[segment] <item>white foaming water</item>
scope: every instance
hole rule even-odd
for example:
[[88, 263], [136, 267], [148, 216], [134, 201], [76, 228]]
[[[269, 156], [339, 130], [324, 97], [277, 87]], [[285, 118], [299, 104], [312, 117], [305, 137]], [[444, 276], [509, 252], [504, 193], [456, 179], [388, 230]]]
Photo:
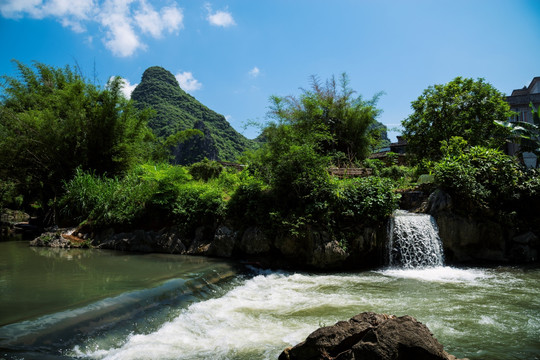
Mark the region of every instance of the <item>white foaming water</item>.
[[444, 264], [442, 244], [438, 234], [438, 229], [433, 217], [427, 214], [420, 214], [412, 213], [402, 210], [396, 210], [391, 219], [389, 233], [389, 262], [391, 266], [400, 266], [406, 268], [412, 268], [441, 266]]
[[[294, 322], [294, 314], [316, 307], [331, 307], [341, 299], [335, 293], [318, 299], [311, 296], [316, 289], [331, 284], [306, 275], [271, 274], [257, 276], [232, 290], [220, 298], [207, 300], [192, 305], [171, 322], [166, 323], [155, 332], [148, 334], [131, 335], [123, 345], [117, 348], [107, 349], [84, 350], [79, 347], [74, 348], [74, 355], [100, 359], [234, 359], [237, 353], [242, 353], [245, 357], [250, 358], [249, 354], [255, 352], [254, 358], [276, 358], [276, 350], [300, 342], [312, 331], [320, 325], [317, 318], [311, 323], [306, 323], [301, 315], [298, 320]], [[284, 328], [283, 319], [289, 315], [293, 318]]]
[[[276, 359], [283, 349], [302, 341], [317, 328], [347, 319], [363, 311], [370, 311], [399, 315], [410, 315], [425, 323], [449, 352], [460, 357], [470, 357], [480, 350], [487, 358], [500, 360], [509, 358], [508, 354], [518, 354], [513, 358], [530, 359], [540, 348], [537, 336], [540, 330], [540, 322], [534, 321], [538, 313], [540, 293], [537, 286], [540, 271], [526, 275], [514, 270], [460, 269], [439, 267], [429, 269], [415, 270], [411, 269], [327, 275], [272, 273], [260, 275], [241, 281], [231, 290], [220, 297], [195, 303], [180, 312], [178, 316], [150, 333], [131, 334], [120, 343], [112, 346], [105, 334], [73, 349], [68, 355], [85, 358], [122, 360], [145, 359], [215, 359], [245, 360]], [[522, 301], [516, 301], [515, 296], [524, 297]], [[504, 282], [499, 281], [502, 275]]]
[[437, 267], [409, 269], [400, 269], [396, 268], [386, 269], [379, 272], [380, 273], [387, 276], [399, 278], [414, 279], [422, 281], [454, 283], [467, 282], [472, 283], [480, 279], [485, 279], [492, 276], [480, 269], [462, 269], [445, 266], [435, 266]]

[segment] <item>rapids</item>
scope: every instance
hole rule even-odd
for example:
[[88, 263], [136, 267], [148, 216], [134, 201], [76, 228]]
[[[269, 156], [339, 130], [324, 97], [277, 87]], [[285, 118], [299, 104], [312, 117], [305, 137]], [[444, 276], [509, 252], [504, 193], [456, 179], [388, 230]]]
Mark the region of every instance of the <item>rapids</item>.
[[[255, 269], [236, 271], [226, 262], [161, 255], [139, 255], [105, 252], [44, 251], [0, 243], [0, 320], [0, 324], [0, 358], [9, 359], [199, 359], [276, 359], [284, 348], [298, 343], [318, 327], [344, 320], [364, 311], [413, 316], [428, 326], [447, 351], [459, 357], [474, 359], [540, 359], [540, 270], [507, 267], [489, 268], [456, 268], [443, 266], [419, 269], [392, 268], [352, 273], [320, 274], [260, 271]], [[41, 282], [44, 288], [54, 286], [56, 290], [48, 293], [47, 303], [52, 302], [56, 293], [60, 304], [23, 314], [24, 303], [39, 304]], [[12, 302], [13, 294], [25, 294], [17, 304]], [[84, 291], [90, 291], [91, 301], [81, 301]], [[28, 280], [38, 288], [22, 290], [16, 288], [28, 286]], [[104, 273], [114, 274], [110, 281], [102, 282]], [[6, 303], [13, 308], [19, 306], [21, 310], [6, 312]], [[72, 292], [73, 301], [66, 301], [65, 296]], [[77, 283], [68, 282], [70, 275], [77, 278]], [[44, 271], [34, 270], [44, 264]]]
[[425, 323], [450, 353], [475, 359], [538, 359], [540, 355], [540, 301], [538, 285], [540, 274], [538, 270], [525, 271], [511, 268], [485, 269], [458, 269], [447, 267], [418, 270], [385, 270], [369, 272], [333, 274], [264, 273], [238, 281], [232, 288], [221, 296], [192, 304], [154, 331], [132, 334], [112, 345], [106, 334], [88, 338], [85, 343], [67, 351], [68, 355], [93, 359], [276, 359], [283, 348], [300, 342], [316, 328], [343, 320], [363, 311], [372, 311], [400, 315], [410, 314]]

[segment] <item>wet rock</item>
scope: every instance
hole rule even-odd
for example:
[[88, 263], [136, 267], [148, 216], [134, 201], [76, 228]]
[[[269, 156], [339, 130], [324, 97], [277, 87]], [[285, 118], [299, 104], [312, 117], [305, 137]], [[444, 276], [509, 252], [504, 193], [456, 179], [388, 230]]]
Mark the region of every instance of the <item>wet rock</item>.
[[439, 189], [438, 189], [429, 195], [427, 205], [427, 213], [434, 215], [440, 212], [445, 211], [450, 211], [452, 207], [452, 199], [449, 194]]
[[233, 253], [235, 247], [238, 234], [237, 232], [232, 230], [226, 226], [222, 225], [217, 228], [215, 233], [214, 238], [208, 250], [208, 255], [212, 256], [225, 257], [231, 257]]
[[74, 246], [70, 238], [66, 236], [65, 237], [61, 230], [57, 231], [51, 232], [46, 232], [37, 237], [29, 243], [30, 246], [39, 247], [64, 248], [70, 248]]
[[530, 231], [526, 233], [513, 238], [510, 250], [510, 261], [518, 263], [526, 263], [533, 262], [538, 260], [538, 237], [534, 233]]
[[159, 233], [156, 240], [158, 248], [162, 251], [167, 253], [176, 254], [183, 254], [186, 252], [186, 248], [181, 238], [176, 231], [171, 231], [167, 229], [162, 229]]
[[399, 203], [399, 209], [410, 210], [415, 209], [420, 207], [425, 200], [426, 202], [427, 195], [422, 191], [404, 191], [400, 193], [401, 197]]
[[[315, 248], [313, 251], [310, 263], [310, 265], [320, 269], [334, 268], [342, 265], [349, 255], [343, 248], [336, 240], [330, 241], [324, 241], [324, 240], [317, 243]], [[315, 236], [321, 236], [321, 234], [315, 234]]]
[[249, 255], [253, 255], [266, 253], [270, 251], [270, 241], [267, 237], [262, 230], [256, 227], [251, 227], [246, 229], [242, 237], [239, 245], [239, 249], [244, 253]]
[[279, 357], [279, 360], [357, 360], [361, 359], [378, 360], [390, 360], [394, 359], [407, 360], [452, 360], [457, 358], [443, 351], [443, 346], [435, 339], [427, 327], [410, 316], [397, 317], [369, 312], [364, 312], [346, 321], [341, 321], [332, 326], [320, 328], [308, 336], [305, 341], [293, 347], [285, 349]]
[[186, 253], [192, 255], [205, 255], [208, 251], [210, 247], [211, 243], [211, 239], [207, 238], [206, 233], [205, 235], [207, 229], [204, 227], [198, 227], [195, 232], [195, 236], [190, 245]]

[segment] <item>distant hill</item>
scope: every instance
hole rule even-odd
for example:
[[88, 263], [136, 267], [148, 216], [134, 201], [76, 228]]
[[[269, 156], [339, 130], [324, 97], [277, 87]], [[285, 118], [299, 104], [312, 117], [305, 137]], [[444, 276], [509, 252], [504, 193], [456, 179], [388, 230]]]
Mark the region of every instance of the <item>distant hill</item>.
[[149, 125], [158, 137], [165, 138], [181, 130], [200, 129], [205, 137], [196, 136], [181, 144], [172, 151], [175, 157], [175, 163], [182, 164], [188, 164], [199, 161], [206, 157], [213, 160], [220, 160], [233, 161], [244, 151], [255, 146], [255, 141], [248, 139], [236, 131], [223, 116], [210, 109], [180, 88], [179, 84], [174, 75], [162, 67], [155, 66], [146, 69], [139, 84], [132, 93], [131, 97], [139, 108], [151, 107], [156, 111], [156, 115], [150, 120]]

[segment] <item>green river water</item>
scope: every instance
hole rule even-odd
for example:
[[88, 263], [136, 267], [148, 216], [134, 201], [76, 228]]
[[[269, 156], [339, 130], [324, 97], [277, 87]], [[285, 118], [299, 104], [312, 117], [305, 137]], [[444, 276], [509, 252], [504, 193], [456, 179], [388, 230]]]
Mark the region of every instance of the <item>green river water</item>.
[[366, 272], [322, 274], [259, 271], [228, 262], [198, 257], [151, 254], [129, 254], [110, 251], [30, 248], [27, 242], [0, 242], [0, 359], [276, 359], [284, 347], [298, 343], [318, 327], [347, 319], [365, 310], [398, 315], [411, 315], [427, 325], [447, 351], [459, 357], [474, 359], [540, 359], [540, 270], [508, 267], [466, 269], [462, 268], [440, 267], [417, 270], [384, 269]]

